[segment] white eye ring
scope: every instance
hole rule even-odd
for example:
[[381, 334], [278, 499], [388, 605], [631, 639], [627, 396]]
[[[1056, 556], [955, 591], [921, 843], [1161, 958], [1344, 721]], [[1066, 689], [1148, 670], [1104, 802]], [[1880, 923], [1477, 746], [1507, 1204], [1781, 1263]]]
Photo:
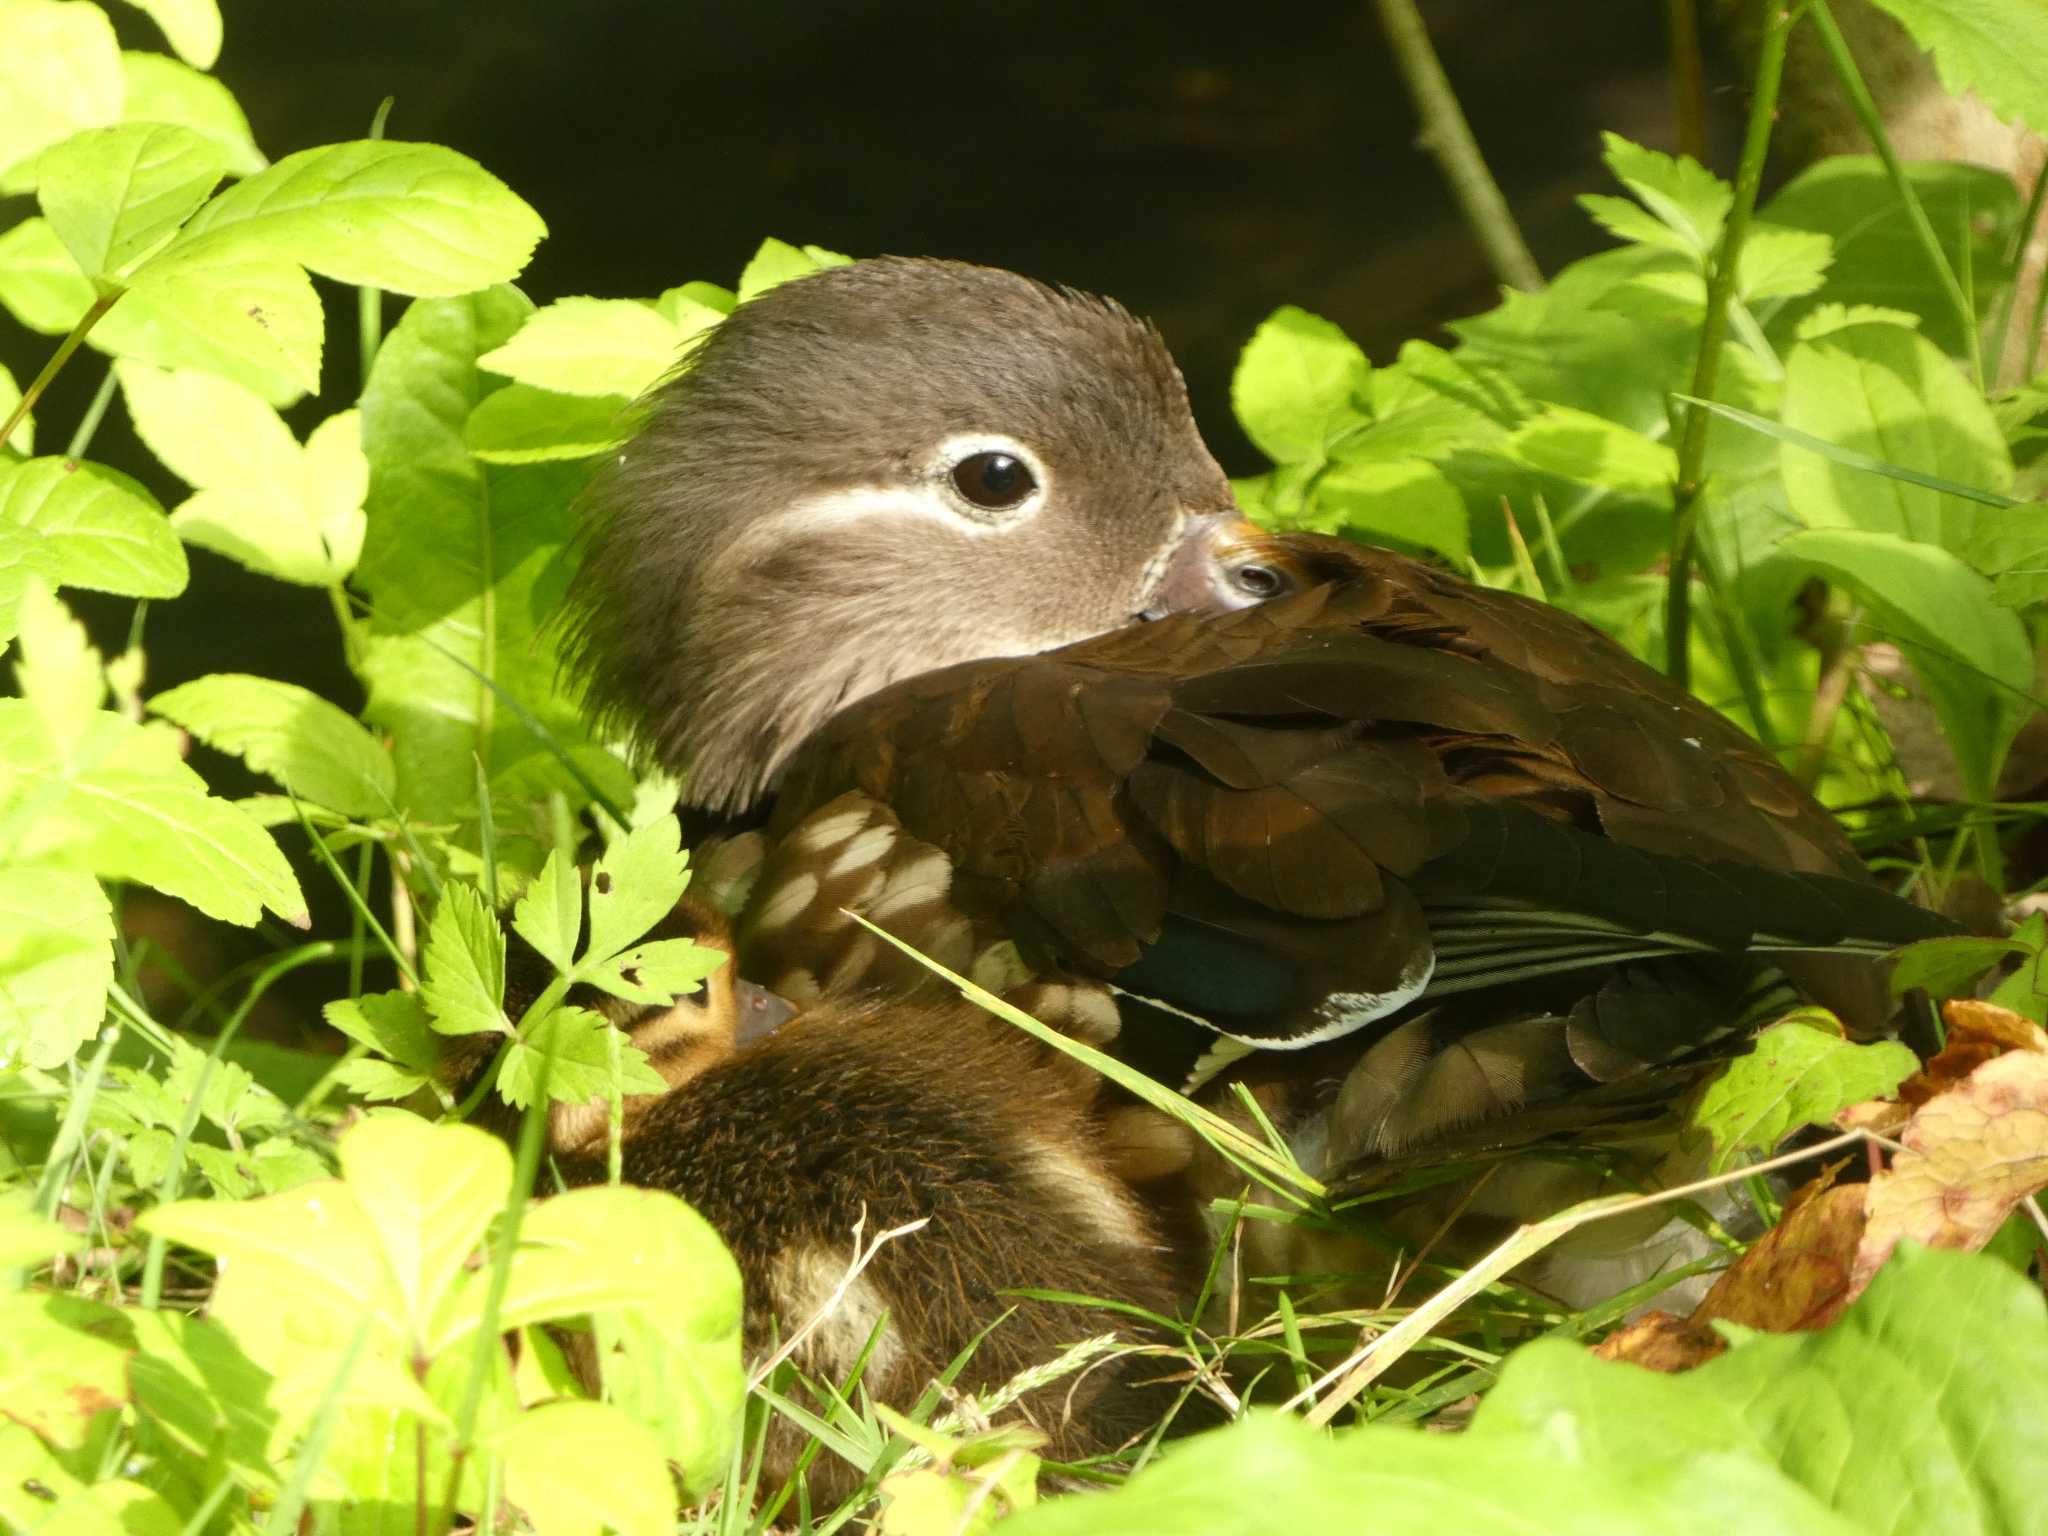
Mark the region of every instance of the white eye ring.
[[[1049, 474], [1037, 456], [1015, 439], [999, 434], [977, 434], [950, 439], [940, 446], [926, 472], [948, 511], [982, 529], [994, 524], [1008, 525], [1032, 517], [1044, 502], [1049, 488]], [[986, 472], [977, 460], [999, 461], [990, 466], [1004, 475], [1020, 476], [1024, 488], [1014, 501], [976, 499], [963, 488], [961, 472], [971, 466]]]

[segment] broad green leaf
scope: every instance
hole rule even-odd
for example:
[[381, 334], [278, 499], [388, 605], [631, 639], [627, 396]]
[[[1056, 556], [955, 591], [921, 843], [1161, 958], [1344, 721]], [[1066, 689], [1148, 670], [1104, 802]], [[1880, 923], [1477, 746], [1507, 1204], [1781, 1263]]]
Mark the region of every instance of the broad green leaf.
[[395, 1283], [404, 1321], [427, 1355], [437, 1353], [446, 1322], [440, 1315], [472, 1254], [509, 1195], [512, 1173], [511, 1157], [501, 1140], [467, 1126], [435, 1126], [408, 1114], [382, 1114], [367, 1119], [339, 1141], [342, 1180], [361, 1203]]
[[[1759, 218], [1775, 226], [1797, 228], [1831, 236], [1835, 258], [1812, 301], [1878, 305], [1922, 316], [1928, 338], [1951, 356], [1965, 351], [1963, 328], [1882, 163], [1875, 156], [1836, 156], [1823, 159], [1796, 176], [1760, 211]], [[2020, 195], [2009, 176], [1984, 167], [1951, 162], [1906, 165], [1907, 175], [1953, 271], [1970, 271], [1980, 314], [1988, 312], [2011, 273], [2006, 249], [2019, 216]], [[1777, 323], [1796, 320], [1809, 301], [1789, 302]]]
[[1504, 452], [1515, 461], [1540, 472], [1617, 491], [1668, 497], [1677, 477], [1677, 456], [1670, 447], [1604, 418], [1565, 406], [1551, 405], [1515, 429], [1505, 440]]
[[2039, 1291], [1994, 1259], [1902, 1246], [1840, 1320], [1822, 1332], [1756, 1336], [1683, 1379], [1736, 1404], [1786, 1473], [1849, 1519], [1855, 1530], [1954, 1536], [2038, 1530], [2048, 1513], [2039, 1471], [2048, 1455], [2048, 1323]]
[[34, 1191], [25, 1186], [18, 1186], [0, 1197], [0, 1271], [19, 1271], [37, 1268], [60, 1256], [76, 1252], [85, 1245], [84, 1236], [71, 1232], [38, 1214], [34, 1208]]
[[2048, 127], [2048, 11], [2028, 0], [1875, 0], [1876, 4], [1903, 24], [1920, 48], [1932, 54], [1943, 85], [1952, 96], [1972, 92], [2006, 120], [2020, 119], [2037, 133]]
[[24, 1427], [0, 1422], [0, 1525], [10, 1531], [55, 1536], [185, 1536], [186, 1523], [176, 1508], [160, 1494], [132, 1480], [118, 1478], [87, 1484], [65, 1466], [66, 1459], [91, 1469], [99, 1463], [95, 1445], [61, 1459]]
[[[1634, 144], [1611, 132], [1603, 134], [1603, 158], [1614, 176], [1643, 202], [1657, 220], [1678, 238], [1673, 247], [1701, 257], [1710, 253], [1720, 238], [1722, 225], [1734, 198], [1731, 188], [1689, 156], [1672, 157]], [[1641, 240], [1641, 234], [1624, 237]]]
[[[33, 413], [23, 416], [16, 424], [5, 445], [5, 451], [21, 457], [33, 455], [34, 431]], [[11, 415], [22, 399], [22, 394], [12, 374], [4, 365], [0, 365], [0, 422]]]
[[1970, 793], [1988, 800], [2014, 733], [2029, 710], [2034, 675], [2031, 644], [2017, 615], [1995, 603], [1987, 580], [1944, 549], [1891, 534], [1847, 528], [1820, 528], [1791, 533], [1753, 574], [1760, 587], [1787, 595], [1800, 577], [1814, 574], [1848, 589], [1861, 601], [1874, 632], [1898, 642], [1923, 680]]
[[503, 1009], [505, 978], [505, 938], [497, 918], [474, 886], [458, 882], [446, 884], [431, 922], [424, 955], [427, 976], [420, 992], [438, 1032], [455, 1035], [504, 1030], [506, 1024]]
[[577, 978], [613, 995], [646, 1005], [666, 1005], [682, 994], [690, 992], [722, 966], [728, 955], [686, 939], [665, 939], [629, 947], [607, 959], [579, 963]]
[[277, 1414], [268, 1401], [272, 1378], [245, 1355], [228, 1332], [216, 1322], [171, 1311], [134, 1311], [126, 1314], [135, 1331], [137, 1349], [128, 1372], [138, 1408], [154, 1429], [168, 1435], [184, 1454], [201, 1462], [218, 1455], [234, 1468], [238, 1479], [262, 1489], [274, 1486], [277, 1474], [268, 1454]]
[[0, 521], [33, 533], [53, 556], [60, 583], [139, 597], [171, 597], [183, 591], [188, 576], [184, 554], [160, 509], [139, 484], [105, 467], [51, 457], [14, 464], [0, 463]]
[[203, 204], [225, 172], [225, 156], [216, 144], [192, 130], [170, 124], [126, 123], [78, 133], [45, 151], [38, 164], [38, 199], [46, 219], [84, 273], [98, 279], [117, 279], [164, 242]]
[[244, 180], [209, 203], [146, 270], [152, 274], [195, 270], [258, 252], [271, 259], [283, 257], [338, 281], [428, 297], [460, 295], [508, 279], [523, 269], [545, 228], [532, 209], [472, 160], [442, 146], [379, 140], [345, 143], [299, 152]]
[[120, 55], [126, 85], [122, 115], [125, 121], [174, 123], [203, 134], [221, 149], [228, 174], [243, 178], [265, 168], [270, 163], [257, 146], [245, 115], [227, 87], [211, 76], [177, 60], [154, 53], [128, 51]]
[[572, 297], [556, 301], [533, 314], [510, 341], [479, 358], [479, 366], [544, 391], [575, 396], [638, 396], [673, 367], [684, 337], [678, 326], [652, 307], [635, 301]]
[[262, 397], [229, 378], [196, 369], [167, 370], [137, 361], [120, 361], [114, 366], [137, 434], [163, 464], [191, 486], [205, 488], [245, 483], [274, 484], [288, 481], [297, 473], [299, 445], [276, 411]]
[[66, 751], [85, 733], [107, 691], [100, 655], [90, 645], [84, 629], [46, 584], [32, 581], [24, 589], [18, 610], [19, 640], [13, 668], [20, 696], [32, 706], [51, 743]]
[[1960, 552], [1973, 567], [1991, 578], [1997, 601], [2011, 608], [2029, 608], [2048, 601], [2048, 521], [2038, 503], [2015, 508], [1980, 511]]
[[1966, 937], [1926, 939], [1902, 949], [1891, 969], [1889, 984], [1894, 997], [1919, 987], [1939, 999], [1964, 992], [1982, 974], [2016, 954], [2030, 954], [2028, 946], [2013, 939]]
[[112, 26], [98, 6], [61, 0], [13, 0], [0, 7], [0, 158], [0, 173], [7, 173], [5, 190], [28, 190], [33, 182], [23, 179], [24, 161], [75, 132], [113, 122], [120, 111], [123, 88], [119, 51]]
[[764, 240], [743, 271], [737, 290], [737, 301], [744, 303], [782, 282], [830, 267], [849, 264], [850, 258], [812, 246], [797, 247], [771, 237]]
[[663, 292], [655, 301], [655, 307], [686, 335], [692, 335], [732, 313], [737, 303], [736, 294], [731, 290], [705, 281], [692, 281]]
[[53, 589], [61, 581], [58, 556], [30, 529], [0, 519], [0, 645], [13, 638], [18, 626], [18, 610], [25, 595], [33, 584]]
[[336, 1070], [335, 1080], [344, 1091], [368, 1102], [392, 1103], [408, 1099], [427, 1085], [433, 1074], [421, 1070], [404, 1068], [374, 1057], [364, 1057], [341, 1063]]
[[1625, 198], [1602, 194], [1581, 194], [1575, 200], [1596, 222], [1620, 239], [1672, 251], [1697, 264], [1702, 256], [1691, 234], [1675, 230], [1638, 203]]
[[1833, 240], [1829, 235], [1816, 231], [1786, 228], [1760, 222], [1751, 228], [1744, 240], [1738, 260], [1738, 295], [1747, 302], [1801, 296], [1822, 287], [1832, 260]]
[[554, 393], [517, 382], [495, 391], [480, 402], [464, 426], [464, 441], [476, 458], [490, 464], [515, 465], [561, 460], [580, 461], [617, 446], [626, 432], [620, 415], [630, 402], [623, 394], [594, 397]]
[[329, 1001], [323, 1008], [323, 1015], [330, 1025], [356, 1041], [420, 1073], [431, 1073], [439, 1058], [423, 1002], [417, 992], [391, 991]]
[[90, 334], [89, 344], [113, 356], [134, 358], [168, 368], [195, 368], [231, 377], [279, 407], [318, 389], [325, 322], [318, 297], [302, 267], [260, 249], [223, 251], [198, 263], [167, 264], [160, 255], [139, 269], [127, 292]]
[[154, 696], [149, 707], [219, 750], [242, 758], [250, 767], [279, 781], [296, 795], [351, 816], [373, 818], [390, 814], [397, 788], [390, 754], [357, 720], [339, 708], [298, 685], [245, 674], [213, 674]]
[[60, 335], [71, 329], [95, 299], [92, 287], [45, 219], [38, 217], [25, 219], [0, 234], [0, 302], [23, 326], [43, 334]]
[[1335, 324], [1296, 307], [1283, 305], [1256, 329], [1239, 358], [1230, 384], [1233, 410], [1250, 440], [1278, 464], [1321, 460], [1331, 433], [1361, 423], [1372, 369], [1363, 351]]
[[222, 40], [222, 21], [216, 0], [128, 0], [155, 21], [176, 53], [189, 64], [201, 70], [211, 69], [218, 59]]
[[498, 385], [475, 361], [510, 337], [530, 310], [511, 290], [495, 290], [463, 299], [414, 303], [381, 347], [363, 401], [364, 444], [371, 466], [367, 534], [355, 579], [375, 606], [364, 664], [370, 686], [369, 717], [394, 732], [402, 806], [417, 817], [449, 821], [475, 817], [477, 757], [492, 778], [539, 748], [532, 734], [483, 678], [493, 679], [571, 749], [589, 740], [577, 707], [560, 689], [557, 659], [540, 630], [567, 582], [572, 499], [584, 472], [573, 465], [500, 468], [478, 464], [463, 444], [463, 428], [476, 402]]
[[106, 992], [113, 979], [113, 920], [106, 894], [92, 875], [62, 868], [0, 867], [0, 1071], [23, 1063], [46, 1070], [60, 1067], [97, 1033], [106, 1012]]
[[676, 1494], [659, 1441], [642, 1423], [603, 1403], [565, 1401], [547, 1404], [518, 1416], [491, 1449], [504, 1458], [505, 1497], [529, 1519], [536, 1536], [601, 1536], [608, 1531], [624, 1536], [666, 1536], [675, 1528]]
[[[612, 1081], [611, 1059], [616, 1031], [602, 1016], [584, 1008], [556, 1007], [522, 1029], [523, 1039], [508, 1048], [498, 1078], [498, 1090], [507, 1103], [522, 1111], [535, 1100], [545, 1062], [552, 1051], [554, 1059], [546, 1082], [549, 1100], [576, 1104], [607, 1093]], [[620, 1042], [616, 1047], [620, 1062], [620, 1090], [622, 1094], [659, 1093], [669, 1086], [649, 1065], [644, 1051]]]
[[597, 862], [590, 881], [588, 936], [584, 958], [602, 960], [620, 953], [668, 915], [683, 894], [689, 879], [688, 855], [680, 848], [680, 828], [673, 818], [661, 818], [616, 837]]
[[100, 1412], [120, 1407], [128, 1398], [126, 1367], [134, 1335], [123, 1313], [111, 1307], [71, 1295], [21, 1292], [0, 1295], [0, 1417], [28, 1427], [58, 1449], [76, 1450], [83, 1444], [92, 1421]]
[[1837, 1113], [1853, 1104], [1892, 1093], [1919, 1064], [1912, 1050], [1890, 1040], [1860, 1045], [1845, 1039], [1839, 1022], [1819, 1008], [1798, 1011], [1760, 1032], [1751, 1051], [1731, 1062], [1709, 1086], [1692, 1114], [1692, 1123], [1709, 1131], [1715, 1145], [1710, 1171], [1723, 1173], [1755, 1154], [1770, 1154], [1789, 1133], [1808, 1125], [1831, 1126]]
[[1353, 459], [1337, 464], [1317, 480], [1309, 514], [1290, 521], [1312, 529], [1392, 538], [1411, 545], [1437, 550], [1459, 561], [1470, 558], [1469, 521], [1463, 498], [1436, 466], [1415, 457], [1383, 459]]
[[560, 974], [570, 973], [582, 928], [583, 892], [573, 859], [557, 849], [550, 852], [541, 874], [529, 885], [514, 907], [513, 926], [516, 932]]
[[2024, 919], [2012, 936], [2027, 951], [2027, 958], [1995, 988], [1988, 1000], [2048, 1027], [2048, 915], [2037, 912]]
[[[2010, 491], [2014, 472], [2002, 435], [1982, 397], [1941, 352], [1916, 332], [1889, 325], [1859, 325], [1796, 345], [1787, 358], [1783, 420], [1785, 426], [1908, 469], [1998, 493]], [[1794, 514], [1811, 527], [1851, 527], [1886, 532], [1956, 550], [1970, 537], [1974, 508], [1922, 486], [1870, 475], [1787, 444], [1780, 453], [1787, 498]]]
[[63, 857], [107, 878], [137, 880], [189, 902], [208, 916], [247, 925], [266, 907], [292, 923], [305, 924], [305, 904], [291, 869], [267, 831], [230, 803], [210, 796], [202, 780], [181, 759], [171, 731], [138, 726], [115, 714], [100, 712], [69, 751], [59, 746], [25, 700], [0, 699], [0, 847], [24, 858]]
[[732, 1446], [744, 1392], [741, 1359], [741, 1291], [737, 1267], [715, 1230], [683, 1202], [665, 1193], [618, 1187], [578, 1190], [540, 1204], [529, 1213], [505, 1298], [504, 1319], [525, 1323], [591, 1314], [596, 1325], [606, 1398], [657, 1433], [663, 1453], [681, 1469], [687, 1489], [699, 1497], [717, 1483]]

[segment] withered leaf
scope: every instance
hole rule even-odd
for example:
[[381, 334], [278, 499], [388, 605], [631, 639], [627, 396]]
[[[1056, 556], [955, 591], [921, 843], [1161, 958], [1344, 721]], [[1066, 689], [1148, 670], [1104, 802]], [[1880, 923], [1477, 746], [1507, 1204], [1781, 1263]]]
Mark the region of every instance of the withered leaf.
[[1777, 1225], [1757, 1241], [1743, 1258], [1722, 1275], [1691, 1316], [1696, 1325], [1720, 1318], [1774, 1333], [1823, 1327], [1832, 1320], [1862, 1286], [1851, 1287], [1854, 1264], [1865, 1223], [1863, 1208], [1866, 1185], [1829, 1185], [1823, 1178], [1796, 1195]]
[[1625, 1361], [1666, 1374], [1689, 1370], [1726, 1350], [1726, 1340], [1703, 1322], [1660, 1311], [1651, 1311], [1608, 1336], [1593, 1352], [1601, 1359]]

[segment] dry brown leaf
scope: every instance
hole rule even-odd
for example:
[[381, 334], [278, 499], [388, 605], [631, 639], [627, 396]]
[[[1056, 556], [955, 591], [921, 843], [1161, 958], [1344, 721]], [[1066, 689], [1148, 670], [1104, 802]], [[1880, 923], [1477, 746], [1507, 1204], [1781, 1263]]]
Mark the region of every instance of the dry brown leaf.
[[1904, 1149], [1895, 1155], [1890, 1169], [1871, 1180], [1865, 1204], [1867, 1224], [1855, 1258], [1855, 1283], [1859, 1289], [1903, 1237], [1934, 1247], [1973, 1250], [1985, 1244], [2024, 1197], [2048, 1185], [2048, 1053], [2029, 1047], [1984, 1062], [1958, 1085], [1922, 1106], [1900, 1136]]
[[1831, 1321], [1853, 1297], [1852, 1280], [1855, 1259], [1864, 1227], [1865, 1185], [1832, 1185], [1833, 1170], [1795, 1194], [1777, 1224], [1719, 1279], [1691, 1316], [1700, 1326], [1719, 1318], [1774, 1332], [1821, 1328]]
[[1674, 1373], [1690, 1369], [1725, 1351], [1726, 1340], [1704, 1323], [1660, 1311], [1651, 1311], [1607, 1337], [1593, 1352], [1601, 1359], [1626, 1361], [1661, 1373]]
[[1851, 1105], [1836, 1114], [1834, 1123], [1838, 1129], [1845, 1131], [1863, 1131], [1883, 1137], [1893, 1137], [1911, 1120], [1912, 1108], [1895, 1100], [1873, 1099]]
[[2011, 1051], [2048, 1053], [2048, 1032], [2020, 1014], [1991, 1003], [1968, 999], [1952, 999], [1942, 1006], [1946, 1029], [1945, 1048], [1902, 1084], [1898, 1094], [1905, 1103], [1917, 1108], [1964, 1081], [1983, 1063]]

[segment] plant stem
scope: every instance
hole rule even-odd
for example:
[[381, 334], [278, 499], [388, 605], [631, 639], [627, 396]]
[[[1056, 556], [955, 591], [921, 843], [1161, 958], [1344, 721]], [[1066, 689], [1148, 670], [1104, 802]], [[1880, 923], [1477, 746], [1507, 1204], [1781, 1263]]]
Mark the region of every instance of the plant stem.
[[1453, 194], [1496, 275], [1509, 286], [1533, 293], [1545, 287], [1541, 271], [1524, 241], [1498, 185], [1490, 173], [1432, 44], [1414, 0], [1373, 0], [1422, 125], [1417, 142], [1437, 159]]
[[95, 394], [65, 450], [65, 458], [75, 461], [84, 457], [112, 399], [117, 383], [116, 375], [110, 364]]
[[1666, 0], [1667, 43], [1676, 141], [1679, 151], [1705, 164], [1707, 157], [1703, 73], [1696, 0]]
[[1844, 38], [1833, 17], [1826, 0], [1811, 0], [1809, 9], [1830, 62], [1854, 112], [1874, 146], [1903, 205], [1911, 227], [1961, 325], [1973, 378], [1981, 392], [1985, 379], [1977, 316], [1957, 277], [1885, 131], [1882, 116]]
[[[1741, 247], [1754, 209], [1766, 159], [1794, 11], [1781, 5], [1767, 21], [1760, 43], [1757, 73], [1734, 196], [1709, 277], [1706, 307], [1690, 394], [1699, 400], [1712, 399], [1727, 335]], [[1690, 407], [1679, 455], [1666, 608], [1667, 672], [1681, 687], [1689, 686], [1690, 588], [1710, 413], [1695, 404]]]
[[98, 296], [28, 387], [0, 429], [0, 447], [4, 447], [14, 430], [31, 412], [56, 376], [83, 342], [91, 330], [121, 296], [122, 290]]
[[[366, 388], [372, 367], [382, 339], [382, 289], [368, 284], [358, 287], [358, 329], [361, 384]], [[396, 98], [387, 96], [382, 100], [373, 117], [368, 134], [370, 141], [383, 140], [386, 125]]]

